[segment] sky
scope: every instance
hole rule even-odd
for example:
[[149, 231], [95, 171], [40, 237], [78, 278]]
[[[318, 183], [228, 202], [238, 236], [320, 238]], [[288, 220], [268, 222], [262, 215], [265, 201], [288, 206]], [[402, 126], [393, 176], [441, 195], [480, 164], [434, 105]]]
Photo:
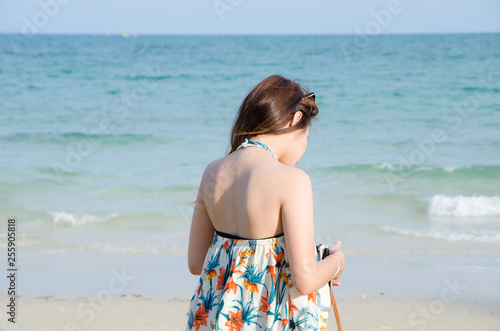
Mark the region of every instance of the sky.
[[187, 1], [153, 0], [0, 0], [0, 33], [57, 33], [114, 34], [126, 31], [135, 34], [353, 34], [363, 33], [382, 34], [415, 33], [467, 33], [500, 32], [500, 0], [350, 0], [308, 0], [191, 0]]

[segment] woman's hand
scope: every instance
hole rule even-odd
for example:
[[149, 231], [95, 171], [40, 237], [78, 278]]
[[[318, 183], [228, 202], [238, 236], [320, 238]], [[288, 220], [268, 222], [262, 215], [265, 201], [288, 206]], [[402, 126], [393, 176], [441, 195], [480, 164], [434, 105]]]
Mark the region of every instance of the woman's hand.
[[[336, 241], [335, 244], [330, 247], [329, 248], [329, 254], [334, 256], [338, 258], [338, 262], [340, 262], [339, 268], [340, 266], [340, 268], [337, 274], [331, 279], [330, 284], [333, 286], [339, 286], [341, 285], [339, 281], [338, 280], [340, 277], [343, 271], [345, 263], [345, 258], [344, 254], [340, 249], [341, 245], [341, 241]], [[337, 264], [337, 259], [333, 258], [335, 261]]]

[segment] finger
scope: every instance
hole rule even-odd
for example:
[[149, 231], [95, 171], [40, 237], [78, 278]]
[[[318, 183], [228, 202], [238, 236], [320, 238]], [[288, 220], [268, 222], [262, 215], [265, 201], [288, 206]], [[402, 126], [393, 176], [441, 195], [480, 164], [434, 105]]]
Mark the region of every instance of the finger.
[[330, 286], [340, 286], [341, 284], [340, 282], [335, 280], [331, 280], [330, 284], [332, 285]]
[[340, 249], [341, 245], [341, 243], [342, 242], [338, 241], [334, 243], [335, 244], [330, 247], [330, 251], [334, 251]]

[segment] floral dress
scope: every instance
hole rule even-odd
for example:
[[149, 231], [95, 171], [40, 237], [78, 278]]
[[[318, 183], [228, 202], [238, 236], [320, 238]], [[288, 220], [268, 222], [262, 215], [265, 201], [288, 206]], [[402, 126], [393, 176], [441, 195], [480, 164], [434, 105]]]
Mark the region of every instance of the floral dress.
[[328, 284], [309, 295], [301, 295], [293, 286], [287, 258], [284, 236], [255, 240], [226, 238], [215, 232], [214, 238], [209, 248], [199, 280], [199, 284], [191, 300], [187, 315], [188, 321], [186, 330], [326, 330], [330, 303]]

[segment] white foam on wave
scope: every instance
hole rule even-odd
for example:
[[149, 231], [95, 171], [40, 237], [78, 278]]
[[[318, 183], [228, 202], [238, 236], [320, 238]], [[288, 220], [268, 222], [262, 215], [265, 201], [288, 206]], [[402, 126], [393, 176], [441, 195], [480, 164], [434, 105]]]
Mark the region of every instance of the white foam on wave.
[[494, 231], [463, 231], [441, 230], [437, 229], [421, 230], [389, 226], [379, 226], [384, 232], [389, 233], [396, 234], [408, 237], [454, 242], [464, 241], [466, 242], [500, 243], [500, 232]]
[[388, 162], [382, 162], [384, 163], [374, 165], [374, 168], [391, 171], [408, 171], [408, 168], [410, 168], [414, 171], [418, 172], [423, 171], [429, 171], [437, 169], [440, 169], [448, 173], [452, 173], [457, 170], [462, 169], [470, 169], [470, 165], [461, 166], [457, 165], [419, 165], [421, 166], [403, 164], [395, 165]]
[[394, 165], [388, 162], [383, 162], [382, 164], [378, 164], [373, 167], [384, 170], [388, 170], [392, 171], [396, 169]]
[[118, 213], [113, 213], [105, 216], [99, 217], [95, 215], [82, 213], [81, 214], [75, 213], [70, 213], [63, 211], [49, 212], [53, 217], [54, 223], [68, 224], [72, 226], [80, 226], [86, 224], [104, 221], [118, 216]]
[[431, 215], [448, 216], [469, 217], [492, 216], [500, 215], [500, 197], [496, 196], [491, 197], [485, 196], [461, 196], [461, 195], [452, 197], [443, 195], [436, 195], [432, 197], [429, 206], [428, 213]]
[[451, 173], [455, 171], [456, 170], [464, 168], [465, 169], [470, 169], [470, 165], [464, 166], [453, 166], [449, 165], [451, 166], [444, 166], [442, 167], [445, 172]]

